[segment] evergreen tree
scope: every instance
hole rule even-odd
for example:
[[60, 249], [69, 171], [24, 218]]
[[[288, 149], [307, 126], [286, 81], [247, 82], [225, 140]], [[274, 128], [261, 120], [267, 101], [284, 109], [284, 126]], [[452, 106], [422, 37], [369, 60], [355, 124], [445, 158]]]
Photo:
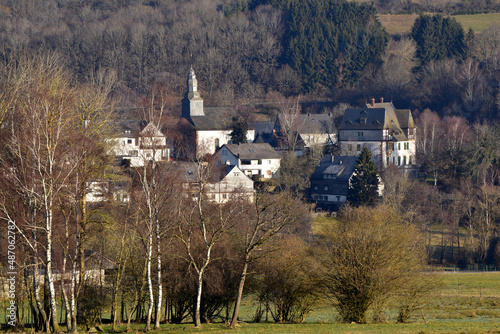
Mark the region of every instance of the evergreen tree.
[[348, 191], [348, 201], [352, 204], [357, 206], [359, 205], [372, 204], [377, 197], [378, 185], [377, 167], [372, 159], [371, 151], [365, 146], [364, 146], [360, 156], [357, 161], [349, 190]]
[[433, 60], [438, 60], [446, 58], [465, 58], [467, 54], [467, 39], [471, 38], [470, 33], [466, 36], [460, 23], [455, 18], [445, 17], [439, 14], [434, 16], [428, 15], [421, 15], [416, 20], [411, 31], [411, 37], [415, 40], [417, 48], [416, 54], [422, 66]]
[[233, 130], [230, 134], [232, 143], [235, 144], [246, 143], [247, 133], [248, 129], [248, 125], [246, 121], [242, 120], [234, 120], [233, 118]]

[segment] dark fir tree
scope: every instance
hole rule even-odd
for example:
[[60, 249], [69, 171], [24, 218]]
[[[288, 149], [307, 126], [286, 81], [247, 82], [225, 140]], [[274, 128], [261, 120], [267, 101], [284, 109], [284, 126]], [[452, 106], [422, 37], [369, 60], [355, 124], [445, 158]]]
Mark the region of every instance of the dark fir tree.
[[[328, 87], [335, 85], [351, 85], [358, 81], [364, 69], [371, 63], [378, 63], [387, 45], [388, 35], [377, 18], [375, 6], [366, 3], [360, 4], [355, 2], [343, 0], [312, 0], [308, 1], [289, 1], [285, 7], [288, 11], [284, 41], [284, 61], [288, 64], [298, 73], [302, 80], [304, 90], [313, 91], [319, 84]], [[345, 72], [342, 76], [339, 72]]]
[[428, 15], [421, 15], [416, 19], [411, 31], [411, 35], [416, 43], [416, 55], [422, 66], [433, 60], [440, 60], [446, 58], [464, 58], [467, 53], [467, 38], [461, 25], [455, 18], [449, 17], [444, 17], [439, 14], [434, 16]]
[[232, 143], [235, 144], [246, 143], [247, 133], [248, 129], [248, 125], [246, 121], [245, 120], [237, 119], [233, 119], [233, 124], [232, 131], [230, 134]]
[[371, 154], [370, 150], [365, 146], [364, 146], [360, 156], [357, 160], [355, 167], [354, 174], [351, 180], [351, 184], [348, 193], [348, 201], [352, 204], [357, 206], [369, 204], [373, 203], [378, 196], [378, 171]]

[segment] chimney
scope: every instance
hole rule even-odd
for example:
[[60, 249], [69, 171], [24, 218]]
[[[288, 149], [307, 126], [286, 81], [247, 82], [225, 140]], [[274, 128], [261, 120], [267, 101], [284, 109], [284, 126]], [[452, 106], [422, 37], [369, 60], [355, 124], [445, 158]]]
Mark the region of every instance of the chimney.
[[333, 164], [334, 160], [334, 155], [331, 155], [331, 161]]
[[384, 103], [384, 99], [382, 96], [380, 99], [380, 103]]
[[342, 165], [342, 160], [341, 161], [340, 159], [339, 164]]
[[371, 103], [372, 101], [371, 106], [374, 107], [375, 107], [375, 98], [372, 98], [372, 99]]

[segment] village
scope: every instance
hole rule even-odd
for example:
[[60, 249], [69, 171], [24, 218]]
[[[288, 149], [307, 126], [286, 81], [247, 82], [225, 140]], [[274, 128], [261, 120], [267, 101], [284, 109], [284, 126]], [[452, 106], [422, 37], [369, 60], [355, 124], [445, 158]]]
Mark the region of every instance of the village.
[[[291, 150], [295, 156], [304, 156], [312, 149], [324, 152], [338, 152], [338, 155], [326, 154], [310, 177], [311, 185], [308, 190], [308, 201], [315, 204], [318, 209], [337, 210], [347, 202], [347, 195], [357, 158], [365, 146], [369, 149], [373, 160], [380, 170], [392, 165], [400, 168], [406, 176], [415, 178], [418, 174], [416, 163], [416, 127], [410, 110], [396, 109], [392, 102], [384, 102], [382, 97], [379, 102], [372, 101], [361, 108], [352, 108], [345, 110], [340, 126], [336, 128], [333, 114], [303, 114], [293, 109], [283, 114], [278, 114], [274, 122], [250, 122], [242, 140], [236, 143], [232, 139], [234, 130], [223, 117], [230, 115], [222, 108], [204, 107], [195, 73], [191, 67], [187, 81], [187, 89], [183, 103], [182, 117], [179, 121], [186, 141], [180, 144], [196, 154], [173, 159], [177, 155], [168, 139], [157, 126], [144, 120], [126, 120], [121, 123], [122, 129], [112, 148], [111, 154], [122, 160], [120, 164], [134, 168], [143, 167], [151, 160], [173, 163], [174, 172], [179, 174], [179, 182], [185, 183], [187, 190], [199, 182], [198, 164], [209, 158], [219, 169], [216, 179], [212, 178], [206, 190], [208, 198], [219, 203], [224, 202], [232, 196], [245, 196], [251, 201], [256, 190], [254, 183], [279, 178], [281, 154]], [[113, 198], [119, 198], [122, 189], [112, 182], [90, 181], [87, 197], [89, 202], [105, 200], [109, 190], [113, 189]], [[383, 181], [377, 186], [379, 197], [383, 196]]]
[[500, 79], [500, 3], [487, 0], [150, 0], [24, 0], [0, 2], [0, 330], [23, 333], [129, 332], [294, 333], [496, 333], [500, 325]]

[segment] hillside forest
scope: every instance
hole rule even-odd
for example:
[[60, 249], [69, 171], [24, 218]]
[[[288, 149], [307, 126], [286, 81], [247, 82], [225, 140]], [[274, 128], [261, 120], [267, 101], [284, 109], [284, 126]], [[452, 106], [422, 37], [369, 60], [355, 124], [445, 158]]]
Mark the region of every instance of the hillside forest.
[[[500, 266], [500, 25], [478, 32], [464, 30], [451, 14], [462, 12], [498, 12], [498, 1], [459, 1], [227, 0], [0, 0], [0, 269], [1, 288], [8, 286], [6, 272], [17, 269], [14, 293], [16, 328], [48, 332], [90, 330], [107, 318], [115, 332], [120, 324], [141, 323], [146, 332], [163, 324], [192, 321], [197, 328], [210, 321], [226, 321], [234, 329], [243, 296], [251, 296], [256, 299], [254, 321], [301, 322], [319, 301], [336, 309], [341, 323], [387, 322], [387, 304], [397, 305], [397, 322], [407, 322], [420, 305], [420, 296], [431, 293], [434, 286], [430, 268]], [[309, 178], [324, 153], [335, 153], [336, 148], [314, 148], [300, 156], [284, 151], [280, 177], [259, 185], [252, 202], [236, 197], [221, 204], [206, 199], [206, 187], [219, 171], [208, 157], [189, 156], [196, 187], [187, 191], [174, 164], [151, 161], [138, 169], [120, 165], [109, 154], [110, 138], [117, 136], [117, 116], [132, 113], [140, 120], [157, 124], [165, 133], [175, 153], [186, 146], [184, 134], [176, 125], [181, 115], [181, 101], [186, 89], [186, 77], [191, 66], [195, 69], [205, 105], [233, 108], [233, 121], [245, 128], [249, 120], [275, 120], [277, 112], [296, 107], [301, 113], [333, 113], [338, 124], [346, 107], [360, 107], [373, 98], [392, 101], [397, 109], [411, 108], [417, 129], [417, 178], [408, 178], [395, 166], [378, 171], [384, 183], [384, 196], [361, 206], [351, 202], [330, 217], [320, 219], [308, 197]], [[389, 35], [378, 19], [378, 13], [420, 13], [408, 35]], [[121, 192], [108, 192], [100, 204], [86, 203], [89, 184], [95, 181], [120, 185]]]

